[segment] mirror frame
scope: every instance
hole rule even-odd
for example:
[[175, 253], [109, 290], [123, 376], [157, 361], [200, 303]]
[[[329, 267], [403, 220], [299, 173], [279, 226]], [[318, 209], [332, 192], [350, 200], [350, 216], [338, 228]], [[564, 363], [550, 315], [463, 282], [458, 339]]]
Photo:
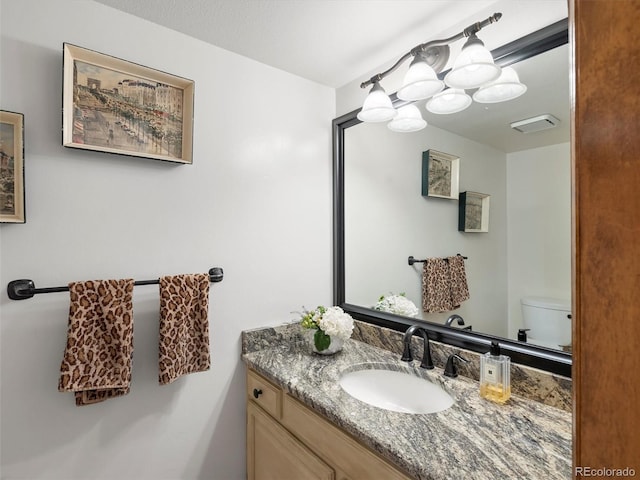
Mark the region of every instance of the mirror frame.
[[[334, 304], [339, 306], [357, 320], [402, 332], [417, 321], [409, 318], [352, 304], [346, 303], [345, 290], [345, 180], [344, 176], [345, 156], [345, 130], [362, 122], [355, 116], [362, 109], [358, 109], [332, 120], [333, 157], [333, 288]], [[514, 363], [525, 365], [571, 378], [572, 355], [568, 353], [513, 340], [481, 333], [462, 330], [431, 322], [421, 320], [420, 324], [429, 332], [430, 339], [464, 349], [480, 353], [488, 352], [492, 340], [499, 340], [504, 355], [509, 355]], [[507, 44], [492, 51], [495, 63], [504, 67], [568, 43], [568, 18], [557, 22]], [[404, 103], [393, 94], [391, 98], [394, 106], [400, 106]], [[440, 79], [444, 77], [446, 71], [439, 74]]]

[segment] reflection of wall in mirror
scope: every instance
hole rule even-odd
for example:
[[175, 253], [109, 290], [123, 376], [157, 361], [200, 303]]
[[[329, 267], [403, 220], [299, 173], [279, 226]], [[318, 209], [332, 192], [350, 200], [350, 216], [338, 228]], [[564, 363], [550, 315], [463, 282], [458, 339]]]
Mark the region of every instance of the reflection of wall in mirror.
[[508, 232], [509, 304], [509, 336], [516, 339], [518, 329], [523, 327], [520, 301], [523, 297], [536, 296], [556, 298], [571, 302], [571, 190], [570, 143], [561, 144], [516, 152], [507, 155], [508, 208], [507, 213]]
[[[422, 264], [407, 265], [407, 256], [412, 255], [417, 258], [446, 257], [460, 253], [468, 257], [466, 269], [471, 296], [457, 311], [473, 329], [495, 335], [506, 336], [507, 301], [506, 230], [506, 155], [498, 150], [433, 127], [412, 134], [402, 135], [389, 131], [386, 125], [360, 124], [345, 130], [345, 295], [348, 303], [370, 307], [383, 295], [402, 292], [418, 306], [422, 304]], [[491, 192], [495, 199], [491, 232], [470, 240], [458, 231], [458, 201], [422, 196], [422, 152], [430, 149], [448, 153], [459, 159], [459, 188]], [[443, 324], [451, 312], [422, 314], [422, 318]]]
[[[466, 266], [471, 298], [456, 310], [475, 331], [515, 339], [521, 324], [520, 297], [530, 295], [570, 298], [570, 242], [569, 153], [567, 144], [508, 154], [433, 127], [415, 134], [401, 135], [388, 131], [385, 125], [362, 124], [345, 130], [345, 281], [347, 302], [368, 307], [374, 305], [380, 295], [404, 292], [417, 306], [421, 305], [421, 282], [422, 264], [407, 266], [407, 257], [413, 254], [416, 258], [443, 257], [460, 253], [469, 257]], [[460, 190], [491, 192], [491, 229], [481, 235], [468, 235], [458, 231], [458, 202], [420, 196], [421, 168], [421, 152], [430, 148], [453, 153], [460, 158]], [[422, 314], [422, 318], [442, 324], [451, 312], [439, 314]]]

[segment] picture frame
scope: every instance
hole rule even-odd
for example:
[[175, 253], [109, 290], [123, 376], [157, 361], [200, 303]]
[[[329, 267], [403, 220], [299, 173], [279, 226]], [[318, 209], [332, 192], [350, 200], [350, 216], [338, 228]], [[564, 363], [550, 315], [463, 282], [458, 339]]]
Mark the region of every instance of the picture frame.
[[25, 208], [24, 151], [24, 114], [0, 110], [0, 223], [26, 223]]
[[194, 81], [64, 42], [63, 47], [63, 146], [67, 147], [161, 160], [184, 164], [192, 164], [193, 141]]
[[459, 194], [459, 206], [458, 231], [464, 232], [485, 233], [489, 231], [490, 195], [477, 192], [466, 191]]
[[423, 152], [422, 157], [422, 195], [425, 196], [457, 200], [459, 195], [459, 179], [460, 157], [431, 149]]

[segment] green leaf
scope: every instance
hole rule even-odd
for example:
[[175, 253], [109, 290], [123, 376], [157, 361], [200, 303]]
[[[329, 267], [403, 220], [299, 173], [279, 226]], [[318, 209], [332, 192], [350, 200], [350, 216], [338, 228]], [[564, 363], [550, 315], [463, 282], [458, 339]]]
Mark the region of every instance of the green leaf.
[[318, 328], [315, 333], [314, 338], [314, 342], [315, 346], [318, 351], [322, 351], [328, 348], [331, 342], [330, 336], [325, 334], [325, 332]]

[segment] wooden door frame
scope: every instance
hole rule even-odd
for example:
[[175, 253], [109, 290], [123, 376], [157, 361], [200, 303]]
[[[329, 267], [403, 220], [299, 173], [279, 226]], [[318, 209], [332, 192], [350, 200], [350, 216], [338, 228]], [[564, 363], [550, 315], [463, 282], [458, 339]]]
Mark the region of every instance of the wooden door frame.
[[572, 230], [573, 254], [573, 450], [574, 478], [583, 478], [587, 469], [599, 470], [597, 478], [616, 477], [616, 469], [632, 469], [640, 477], [640, 274], [640, 93], [640, 49], [637, 31], [640, 18], [640, 0], [570, 0], [570, 36], [572, 52], [572, 110], [573, 226]]

